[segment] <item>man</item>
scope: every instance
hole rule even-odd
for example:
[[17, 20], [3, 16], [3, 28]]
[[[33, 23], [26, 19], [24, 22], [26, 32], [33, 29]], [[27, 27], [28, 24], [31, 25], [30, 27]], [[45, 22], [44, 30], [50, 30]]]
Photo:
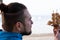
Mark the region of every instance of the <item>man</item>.
[[33, 23], [31, 19], [31, 16], [28, 11], [25, 5], [24, 5], [20, 3], [14, 2], [15, 3], [11, 3], [7, 5], [5, 5], [2, 3], [0, 4], [0, 8], [2, 12], [3, 21], [2, 26], [4, 31], [0, 31], [0, 40], [22, 40], [22, 36], [25, 35], [30, 35], [31, 33], [31, 28]]

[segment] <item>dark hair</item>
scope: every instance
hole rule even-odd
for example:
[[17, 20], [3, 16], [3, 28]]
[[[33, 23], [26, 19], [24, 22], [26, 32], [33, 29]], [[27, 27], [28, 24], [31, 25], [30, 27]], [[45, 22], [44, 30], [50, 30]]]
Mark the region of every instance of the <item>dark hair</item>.
[[[14, 2], [15, 3], [11, 3], [7, 5], [6, 5], [2, 3], [1, 5], [0, 3], [0, 9], [3, 13], [4, 17], [4, 25], [7, 25], [3, 27], [4, 30], [9, 31], [9, 32], [13, 30], [13, 25], [14, 27], [15, 23], [19, 21], [19, 22], [24, 23], [24, 11], [22, 10], [27, 9], [26, 6], [20, 3]], [[18, 12], [19, 12], [19, 13], [18, 14]]]

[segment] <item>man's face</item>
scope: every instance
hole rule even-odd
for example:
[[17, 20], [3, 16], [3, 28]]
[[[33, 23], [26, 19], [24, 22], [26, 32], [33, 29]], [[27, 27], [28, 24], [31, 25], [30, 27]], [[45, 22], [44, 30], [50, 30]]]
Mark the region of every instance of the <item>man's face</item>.
[[31, 34], [31, 28], [33, 23], [31, 19], [31, 16], [27, 10], [26, 8], [24, 11], [25, 20], [24, 31], [23, 35], [27, 35]]

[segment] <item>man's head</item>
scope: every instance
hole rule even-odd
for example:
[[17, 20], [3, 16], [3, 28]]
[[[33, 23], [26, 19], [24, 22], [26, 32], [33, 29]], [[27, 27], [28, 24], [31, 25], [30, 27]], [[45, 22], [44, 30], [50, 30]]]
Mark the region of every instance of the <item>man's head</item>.
[[[1, 4], [1, 8], [0, 8], [3, 13], [2, 14], [3, 18], [4, 16], [4, 21], [3, 26], [2, 26], [5, 31], [12, 32], [16, 32], [20, 33], [24, 35], [28, 35], [31, 34], [31, 28], [33, 23], [31, 19], [31, 16], [28, 11], [25, 5], [15, 2], [16, 3], [11, 3], [6, 6], [7, 5]], [[4, 7], [4, 8], [3, 9], [3, 7]]]

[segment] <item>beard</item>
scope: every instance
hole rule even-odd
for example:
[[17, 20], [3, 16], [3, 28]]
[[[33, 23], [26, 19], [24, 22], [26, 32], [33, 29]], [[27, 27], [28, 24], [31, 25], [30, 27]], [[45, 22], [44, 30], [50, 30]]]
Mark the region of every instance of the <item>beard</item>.
[[25, 35], [29, 35], [33, 32], [31, 31], [27, 32], [25, 23], [24, 26], [24, 32], [20, 33], [24, 36]]
[[25, 31], [26, 32], [20, 33], [24, 36], [25, 35], [29, 35], [33, 32], [30, 31], [29, 33]]

